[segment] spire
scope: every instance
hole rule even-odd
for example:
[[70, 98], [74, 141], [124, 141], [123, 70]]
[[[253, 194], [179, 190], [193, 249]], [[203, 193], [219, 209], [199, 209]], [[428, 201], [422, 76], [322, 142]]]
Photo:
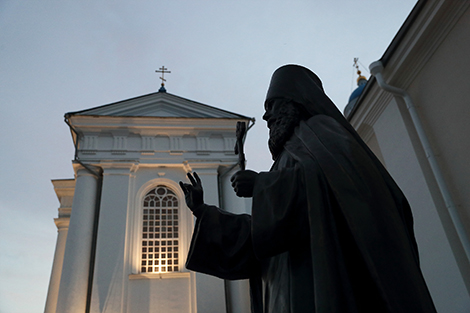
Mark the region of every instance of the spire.
[[167, 71], [168, 69], [163, 66], [162, 67], [158, 69], [160, 70], [155, 70], [155, 72], [159, 72], [163, 74], [162, 75], [160, 78], [162, 81], [161, 86], [159, 90], [159, 92], [166, 92], [166, 90], [164, 86], [164, 81], [165, 83], [166, 79], [164, 79], [164, 74], [167, 73], [171, 73], [171, 71]]
[[358, 77], [356, 81], [357, 81], [357, 86], [358, 86], [351, 94], [349, 98], [348, 104], [346, 106], [344, 110], [344, 114], [347, 118], [353, 109], [356, 103], [363, 91], [367, 82], [367, 80], [365, 76], [361, 75], [361, 70], [360, 72], [358, 62], [359, 58], [354, 58], [354, 62], [353, 66], [356, 69]]
[[361, 74], [361, 70], [360, 72], [358, 62], [359, 58], [354, 58], [354, 65], [352, 65], [356, 68], [358, 76], [357, 81], [356, 81], [358, 86], [360, 86], [366, 83], [367, 81], [366, 77], [362, 75]]

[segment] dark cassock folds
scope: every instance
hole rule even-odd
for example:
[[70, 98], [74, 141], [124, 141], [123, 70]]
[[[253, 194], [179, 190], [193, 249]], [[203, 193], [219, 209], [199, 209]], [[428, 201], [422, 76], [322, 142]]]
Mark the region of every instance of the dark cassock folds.
[[[280, 68], [273, 74], [266, 101], [281, 99], [292, 101], [308, 114], [299, 122], [279, 153], [270, 171], [256, 175], [253, 191], [252, 215], [235, 215], [205, 204], [195, 209], [196, 223], [186, 266], [189, 269], [227, 279], [250, 279], [253, 312], [288, 312], [345, 313], [362, 312], [421, 313], [436, 312], [419, 266], [417, 245], [414, 236], [412, 214], [406, 198], [383, 166], [323, 91], [321, 82], [316, 75], [306, 68], [295, 65], [287, 65]], [[261, 280], [264, 289], [261, 293]]]

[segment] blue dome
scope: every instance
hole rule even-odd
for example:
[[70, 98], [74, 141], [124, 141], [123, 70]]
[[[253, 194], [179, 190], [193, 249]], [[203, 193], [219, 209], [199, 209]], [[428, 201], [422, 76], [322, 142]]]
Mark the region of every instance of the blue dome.
[[364, 76], [360, 76], [358, 79], [358, 86], [352, 93], [349, 98], [349, 99], [348, 103], [344, 109], [344, 114], [347, 118], [353, 109], [358, 99], [362, 93], [367, 83], [367, 81]]
[[349, 102], [354, 99], [359, 97], [360, 96], [362, 92], [365, 87], [367, 80], [364, 79], [363, 81], [362, 78], [359, 82], [359, 86], [353, 91], [349, 98]]

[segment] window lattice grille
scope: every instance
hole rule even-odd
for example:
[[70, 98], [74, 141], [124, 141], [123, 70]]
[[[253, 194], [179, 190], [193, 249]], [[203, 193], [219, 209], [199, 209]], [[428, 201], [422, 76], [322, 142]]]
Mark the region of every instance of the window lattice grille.
[[174, 272], [179, 271], [179, 244], [179, 225], [178, 202], [176, 194], [165, 186], [160, 185], [147, 193], [143, 201], [142, 242], [142, 250], [141, 273], [155, 273]]

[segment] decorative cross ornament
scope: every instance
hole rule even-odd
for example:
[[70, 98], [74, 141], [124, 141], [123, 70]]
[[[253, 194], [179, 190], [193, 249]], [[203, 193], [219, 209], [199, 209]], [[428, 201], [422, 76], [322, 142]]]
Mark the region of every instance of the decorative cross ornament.
[[167, 71], [168, 69], [163, 66], [162, 67], [158, 69], [160, 70], [155, 70], [155, 72], [163, 73], [161, 74], [163, 75], [159, 78], [162, 80], [161, 86], [163, 87], [164, 86], [164, 82], [166, 81], [164, 78], [164, 73], [171, 73], [171, 71]]
[[353, 61], [354, 59], [354, 63], [353, 65], [356, 69], [357, 71], [357, 73], [360, 77], [361, 73], [361, 70], [360, 72], [358, 62], [359, 58], [354, 58]]
[[237, 122], [236, 131], [236, 137], [237, 139], [235, 149], [235, 154], [238, 154], [239, 158], [239, 165], [241, 170], [245, 170], [245, 162], [246, 164], [245, 157], [243, 144], [244, 142], [244, 138], [246, 134], [246, 123], [244, 122], [239, 122], [241, 121]]

